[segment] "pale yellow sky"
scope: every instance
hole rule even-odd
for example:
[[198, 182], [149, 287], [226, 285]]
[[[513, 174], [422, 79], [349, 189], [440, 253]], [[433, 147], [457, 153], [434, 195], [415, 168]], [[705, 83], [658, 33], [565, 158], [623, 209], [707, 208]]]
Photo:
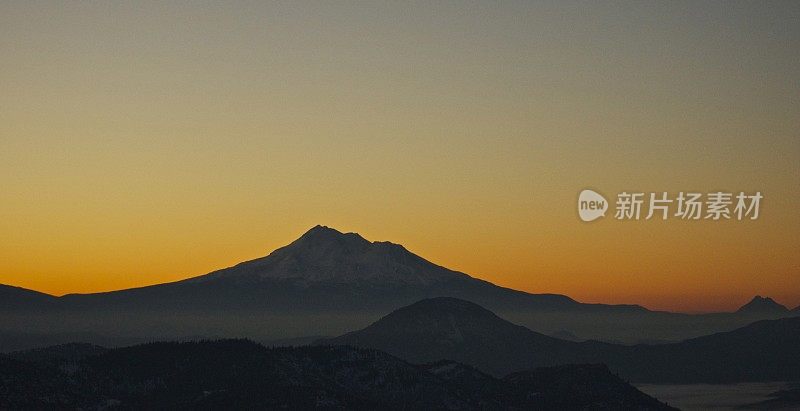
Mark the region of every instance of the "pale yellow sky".
[[[58, 294], [116, 289], [186, 278], [269, 253], [317, 223], [360, 233], [369, 239], [394, 241], [435, 262], [504, 285], [528, 291], [564, 293], [583, 301], [642, 304], [655, 309], [696, 310], [732, 309], [756, 294], [769, 295], [790, 306], [800, 305], [800, 134], [800, 60], [800, 6], [793, 2], [548, 3], [506, 2], [501, 5], [445, 1], [434, 4], [202, 2], [148, 3], [3, 2], [0, 6], [0, 237], [0, 282]], [[765, 196], [760, 220], [739, 222], [615, 221], [579, 222], [574, 208], [577, 192], [590, 186], [612, 195], [621, 191], [761, 191]]]

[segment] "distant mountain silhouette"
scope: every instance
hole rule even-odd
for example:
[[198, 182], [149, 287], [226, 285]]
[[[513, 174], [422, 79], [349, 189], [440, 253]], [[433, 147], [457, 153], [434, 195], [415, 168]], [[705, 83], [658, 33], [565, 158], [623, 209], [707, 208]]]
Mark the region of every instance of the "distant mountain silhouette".
[[762, 320], [735, 330], [687, 340], [679, 343], [656, 345], [641, 345], [630, 347], [630, 351], [617, 352], [618, 356], [606, 362], [613, 369], [617, 369], [630, 380], [648, 382], [703, 383], [724, 383], [758, 381], [800, 381], [800, 329], [800, 317], [773, 320]]
[[46, 307], [55, 302], [57, 298], [50, 295], [22, 288], [0, 284], [0, 310], [9, 311], [13, 311], [21, 309], [26, 310], [33, 308], [39, 308]]
[[[161, 409], [421, 409], [501, 410], [521, 409], [566, 410], [590, 409], [605, 410], [621, 409], [666, 410], [670, 408], [611, 374], [603, 365], [575, 365], [521, 372], [502, 379], [496, 379], [468, 366], [452, 362], [441, 362], [416, 366], [379, 351], [342, 347], [269, 348], [244, 340], [226, 340], [214, 342], [155, 343], [110, 350], [74, 345], [0, 357], [0, 409], [102, 409], [106, 408]], [[78, 356], [63, 357], [64, 351], [82, 353]]]
[[768, 297], [762, 297], [757, 295], [748, 303], [738, 309], [736, 313], [776, 313], [781, 314], [789, 312], [788, 308], [776, 302], [772, 299]]
[[800, 379], [800, 321], [800, 317], [758, 322], [737, 330], [670, 344], [625, 346], [589, 341], [579, 343], [550, 337], [513, 324], [471, 302], [450, 298], [435, 298], [421, 301], [387, 315], [366, 328], [331, 339], [319, 341], [323, 345], [347, 345], [379, 349], [409, 361], [419, 363], [445, 359], [466, 363], [498, 376], [521, 369], [568, 363], [605, 363], [624, 378], [638, 382], [674, 382], [678, 383], [759, 381]]
[[767, 395], [768, 399], [746, 405], [742, 408], [757, 410], [795, 410], [800, 409], [800, 387], [795, 387], [776, 391]]
[[583, 304], [560, 294], [532, 294], [502, 287], [434, 264], [412, 253], [400, 245], [387, 242], [371, 242], [354, 233], [343, 233], [328, 227], [316, 226], [288, 245], [274, 251], [267, 256], [183, 281], [104, 293], [66, 295], [58, 297], [7, 286], [0, 288], [0, 350], [30, 347], [77, 341], [122, 345], [139, 341], [173, 339], [191, 335], [246, 337], [262, 341], [322, 335], [335, 335], [366, 326], [387, 312], [426, 298], [453, 297], [475, 302], [517, 323], [547, 334], [566, 330], [583, 338], [632, 343], [644, 341], [675, 341], [721, 331], [728, 331], [760, 319], [791, 315], [772, 311], [695, 315], [654, 312], [637, 305]]
[[326, 345], [347, 345], [378, 349], [412, 362], [422, 363], [445, 359], [467, 363], [487, 372], [500, 376], [514, 370], [584, 361], [575, 355], [581, 344], [550, 337], [511, 323], [499, 317], [490, 311], [474, 303], [456, 298], [440, 297], [420, 301], [392, 312], [364, 329], [335, 338], [317, 342]]

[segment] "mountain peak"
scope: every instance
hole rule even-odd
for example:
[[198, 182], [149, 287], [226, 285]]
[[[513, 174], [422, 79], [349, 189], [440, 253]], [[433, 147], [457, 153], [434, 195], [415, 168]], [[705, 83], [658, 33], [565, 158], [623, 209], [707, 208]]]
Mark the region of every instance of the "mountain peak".
[[462, 316], [474, 319], [483, 317], [488, 318], [497, 318], [496, 315], [487, 309], [475, 303], [465, 300], [453, 297], [435, 297], [433, 298], [424, 299], [410, 305], [401, 308], [390, 314], [396, 316], [410, 315], [415, 316], [422, 314], [436, 316], [446, 316], [452, 318], [451, 316]]
[[400, 245], [388, 242], [372, 242], [353, 232], [345, 233], [323, 225], [316, 225], [292, 243], [276, 250], [266, 257], [242, 263], [228, 269], [221, 270], [204, 277], [199, 277], [202, 281], [219, 278], [232, 278], [238, 281], [270, 280], [290, 281], [304, 286], [325, 283], [329, 284], [376, 285], [383, 287], [401, 285], [423, 286], [455, 279], [462, 279], [468, 276], [436, 265], [410, 252]]
[[351, 332], [332, 339], [317, 341], [320, 345], [346, 345], [378, 349], [415, 363], [426, 363], [442, 359], [461, 361], [466, 360], [472, 365], [486, 372], [497, 375], [505, 375], [508, 371], [526, 367], [512, 353], [531, 359], [537, 359], [537, 363], [546, 363], [554, 352], [568, 352], [578, 344], [560, 340], [530, 330], [501, 318], [489, 310], [477, 304], [462, 299], [446, 297], [439, 297], [422, 300], [394, 311], [363, 329]]
[[341, 240], [350, 240], [368, 242], [368, 241], [356, 233], [351, 232], [347, 233], [344, 233], [333, 228], [321, 225], [316, 225], [303, 234], [297, 241], [312, 242], [323, 242]]
[[326, 226], [318, 224], [317, 224], [306, 232], [303, 236], [310, 235], [329, 233], [334, 234], [343, 234], [343, 233], [333, 228]]
[[[417, 342], [426, 341], [436, 345], [443, 344], [448, 347], [460, 345], [470, 346], [519, 336], [547, 342], [556, 340], [511, 323], [499, 317], [491, 311], [473, 302], [451, 297], [437, 297], [422, 300], [395, 310], [362, 330], [349, 333], [328, 341], [337, 344], [358, 344], [370, 340], [390, 344], [410, 337]], [[421, 350], [418, 354], [422, 355], [426, 350]], [[436, 359], [432, 357], [425, 361]]]
[[763, 297], [757, 294], [752, 300], [737, 310], [737, 313], [785, 313], [789, 311], [786, 307], [776, 302], [771, 297]]

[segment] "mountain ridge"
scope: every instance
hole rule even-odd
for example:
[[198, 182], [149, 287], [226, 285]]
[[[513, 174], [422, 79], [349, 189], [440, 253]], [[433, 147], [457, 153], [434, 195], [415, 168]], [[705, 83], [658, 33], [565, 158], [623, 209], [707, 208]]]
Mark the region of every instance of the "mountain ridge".
[[768, 381], [778, 379], [792, 380], [800, 378], [800, 356], [795, 348], [800, 345], [800, 317], [758, 321], [736, 330], [708, 335], [676, 343], [626, 346], [593, 341], [575, 342], [557, 339], [512, 323], [474, 303], [451, 298], [435, 298], [421, 301], [394, 311], [366, 327], [331, 339], [317, 341], [321, 345], [350, 345], [381, 350], [409, 361], [421, 363], [445, 359], [472, 365], [485, 372], [499, 376], [521, 369], [572, 363], [606, 363], [612, 371], [629, 380], [638, 382], [669, 383], [715, 383]]
[[13, 343], [1, 349], [23, 348], [38, 336], [59, 335], [57, 339], [45, 338], [47, 344], [73, 341], [65, 335], [85, 335], [102, 336], [96, 342], [163, 339], [202, 335], [220, 337], [247, 337], [262, 341], [320, 335], [337, 335], [366, 326], [387, 313], [425, 298], [452, 297], [474, 302], [529, 328], [545, 334], [559, 332], [589, 339], [634, 343], [643, 341], [673, 341], [736, 328], [758, 319], [788, 315], [779, 312], [723, 313], [693, 315], [649, 310], [639, 305], [615, 305], [583, 303], [564, 295], [547, 293], [535, 294], [500, 286], [433, 263], [411, 252], [401, 245], [385, 241], [369, 241], [357, 233], [343, 233], [325, 226], [315, 226], [290, 243], [262, 257], [181, 281], [100, 293], [72, 294], [55, 297], [8, 287], [0, 289], [13, 297], [0, 299], [0, 319], [0, 328]]
[[[341, 262], [334, 260], [316, 264], [305, 270], [300, 267], [281, 273], [268, 275], [252, 272], [257, 269], [271, 268], [270, 259], [278, 257], [294, 262], [301, 260], [297, 256], [310, 250], [317, 252], [316, 256], [302, 258], [302, 260], [312, 260], [330, 249], [332, 245], [345, 246], [340, 254], [344, 255], [359, 251], [371, 254], [386, 254], [437, 270], [434, 274], [446, 275], [483, 282], [499, 288], [527, 295], [557, 298], [564, 302], [577, 304], [588, 307], [615, 307], [656, 312], [637, 304], [617, 304], [585, 303], [577, 301], [563, 294], [547, 293], [529, 293], [508, 288], [438, 265], [411, 252], [402, 245], [388, 241], [369, 241], [356, 232], [342, 232], [324, 225], [316, 225], [292, 242], [271, 252], [264, 256], [242, 262], [204, 274], [171, 282], [154, 284], [117, 290], [88, 293], [68, 293], [61, 296], [56, 296], [16, 286], [0, 284], [0, 296], [19, 294], [26, 294], [30, 298], [53, 301], [58, 299], [119, 293], [151, 289], [164, 286], [201, 283], [219, 280], [242, 280], [241, 276], [251, 281], [272, 279], [287, 280], [306, 280], [305, 284], [334, 279], [345, 282], [367, 278], [390, 283], [417, 283], [426, 285], [437, 278], [420, 279], [420, 276], [411, 276], [409, 281], [401, 281], [398, 276], [387, 276], [395, 273], [380, 273], [384, 276], [367, 276], [352, 269], [348, 272], [328, 273], [328, 276], [307, 276], [322, 264], [327, 268], [343, 266], [353, 268], [353, 264], [335, 264]], [[756, 295], [753, 299], [736, 310], [735, 313], [755, 313], [760, 311], [787, 312], [800, 311], [800, 306], [791, 310], [769, 298]], [[335, 277], [329, 274], [348, 274], [361, 275], [352, 277], [343, 276]]]
[[20, 287], [10, 285], [0, 284], [0, 309], [7, 310], [16, 310], [20, 308], [20, 305], [32, 305], [38, 307], [46, 306], [55, 302], [59, 298], [48, 294]]

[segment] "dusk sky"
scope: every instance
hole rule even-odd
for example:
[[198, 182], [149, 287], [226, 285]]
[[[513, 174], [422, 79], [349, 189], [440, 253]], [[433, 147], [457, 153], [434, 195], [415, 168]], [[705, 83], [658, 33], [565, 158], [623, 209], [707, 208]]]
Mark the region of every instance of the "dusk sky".
[[[0, 282], [55, 294], [111, 290], [179, 280], [268, 254], [318, 224], [398, 243], [434, 262], [504, 286], [537, 293], [562, 293], [584, 302], [635, 303], [651, 308], [684, 311], [732, 310], [759, 293], [793, 308], [800, 298], [800, 2], [418, 2], [168, 2], [47, 2], [5, 1], [0, 8]], [[618, 192], [760, 192], [764, 195], [758, 220], [730, 221], [615, 221], [613, 215], [587, 224], [578, 218], [575, 200], [582, 189], [594, 188], [613, 200]]]

